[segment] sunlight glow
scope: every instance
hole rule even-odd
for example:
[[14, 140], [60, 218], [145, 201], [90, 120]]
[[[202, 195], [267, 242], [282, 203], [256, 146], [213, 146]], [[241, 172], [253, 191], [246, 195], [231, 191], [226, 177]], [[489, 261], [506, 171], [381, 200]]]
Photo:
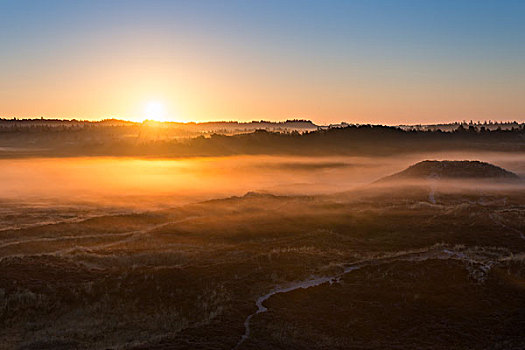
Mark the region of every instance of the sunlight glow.
[[144, 111], [145, 113], [145, 119], [153, 120], [163, 122], [163, 121], [167, 121], [166, 116], [166, 111], [163, 103], [162, 103], [158, 101], [151, 101], [146, 104]]

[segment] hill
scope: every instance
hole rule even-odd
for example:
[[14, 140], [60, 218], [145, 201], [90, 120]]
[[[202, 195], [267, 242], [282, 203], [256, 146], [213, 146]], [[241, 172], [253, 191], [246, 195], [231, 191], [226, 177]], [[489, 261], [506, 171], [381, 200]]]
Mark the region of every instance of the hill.
[[485, 162], [475, 161], [442, 161], [426, 160], [415, 164], [400, 172], [381, 179], [380, 182], [398, 180], [438, 178], [449, 179], [495, 179], [518, 180], [519, 176], [502, 168]]

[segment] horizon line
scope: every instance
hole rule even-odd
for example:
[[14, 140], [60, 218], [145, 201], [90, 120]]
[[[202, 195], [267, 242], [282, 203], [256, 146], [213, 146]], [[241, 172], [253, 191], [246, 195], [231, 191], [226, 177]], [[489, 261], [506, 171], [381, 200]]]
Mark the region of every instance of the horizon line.
[[495, 124], [525, 124], [525, 120], [513, 120], [509, 119], [503, 120], [490, 119], [480, 120], [465, 120], [445, 121], [429, 123], [407, 123], [393, 124], [381, 123], [359, 122], [351, 122], [343, 121], [317, 124], [312, 119], [294, 119], [272, 120], [259, 119], [259, 120], [224, 120], [188, 121], [162, 120], [146, 119], [142, 121], [133, 120], [114, 117], [95, 119], [62, 118], [36, 117], [8, 117], [0, 116], [0, 121], [45, 121], [68, 122], [97, 123], [111, 121], [115, 121], [134, 124], [156, 123], [163, 124], [199, 124], [222, 123], [230, 123], [245, 124], [260, 123], [281, 124], [295, 122], [301, 122], [310, 123], [316, 126], [345, 125], [371, 125], [394, 126], [424, 126], [447, 125], [472, 125]]

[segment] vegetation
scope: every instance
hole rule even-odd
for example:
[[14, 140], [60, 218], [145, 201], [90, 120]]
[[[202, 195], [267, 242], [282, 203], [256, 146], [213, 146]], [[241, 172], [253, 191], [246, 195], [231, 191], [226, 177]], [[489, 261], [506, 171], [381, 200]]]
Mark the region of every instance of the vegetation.
[[328, 155], [390, 155], [402, 153], [459, 150], [481, 150], [515, 152], [525, 151], [525, 125], [521, 124], [508, 129], [494, 129], [472, 126], [465, 128], [462, 124], [452, 131], [410, 129], [377, 125], [350, 125], [313, 131], [307, 121], [288, 121], [281, 125], [261, 122], [254, 128], [235, 129], [235, 124], [223, 123], [214, 128], [200, 124], [167, 126], [160, 123], [141, 124], [122, 122], [105, 122], [93, 123], [67, 122], [50, 125], [46, 123], [21, 126], [11, 120], [0, 127], [0, 144], [1, 150], [0, 157], [44, 156], [49, 157], [74, 156], [142, 156], [165, 157], [210, 156], [223, 156], [245, 154]]
[[[453, 188], [444, 184], [436, 190], [436, 204], [428, 202], [428, 185], [414, 185], [410, 187], [367, 187], [347, 193], [315, 196], [278, 196], [253, 192], [243, 196], [208, 201], [155, 212], [111, 215], [72, 222], [3, 229], [0, 234], [0, 340], [3, 346], [29, 349], [60, 348], [201, 349], [262, 348], [509, 348], [524, 348], [525, 296], [523, 292], [525, 238], [525, 197], [523, 187], [484, 188], [481, 193], [479, 186]], [[283, 288], [321, 276], [335, 276], [328, 281], [307, 289], [298, 288], [269, 297], [263, 302], [267, 312], [256, 314], [258, 298], [278, 288]], [[249, 336], [239, 344], [248, 315], [252, 315]]]

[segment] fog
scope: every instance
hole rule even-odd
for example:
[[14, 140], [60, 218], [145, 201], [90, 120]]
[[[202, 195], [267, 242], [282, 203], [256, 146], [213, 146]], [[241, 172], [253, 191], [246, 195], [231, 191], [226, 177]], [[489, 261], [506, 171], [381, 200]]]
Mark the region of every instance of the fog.
[[382, 177], [402, 170], [414, 163], [426, 159], [447, 160], [481, 160], [500, 166], [521, 176], [525, 175], [525, 154], [476, 153], [448, 153], [414, 154], [396, 157], [304, 157], [248, 156], [166, 159], [112, 158], [104, 157], [78, 158], [66, 158], [6, 159], [0, 160], [1, 199], [36, 202], [46, 202], [57, 201], [61, 204], [81, 203], [147, 209], [236, 195], [242, 195], [249, 191], [266, 192], [276, 194], [299, 194], [303, 195], [342, 192], [368, 184]]
[[[465, 334], [464, 347], [503, 323], [505, 332], [521, 342], [523, 317], [514, 311], [523, 304], [523, 290], [508, 285], [523, 278], [525, 236], [522, 183], [500, 180], [421, 177], [407, 180], [376, 181], [426, 159], [487, 161], [523, 176], [524, 154], [455, 153], [388, 157], [297, 157], [249, 156], [170, 159], [108, 158], [35, 158], [0, 160], [2, 189], [0, 201], [0, 304], [4, 305], [2, 343], [13, 349], [28, 344], [27, 348], [134, 348], [138, 343], [145, 348], [166, 341], [169, 347], [198, 344], [219, 349], [254, 344], [260, 349], [283, 343], [282, 347], [305, 348], [318, 341], [317, 316], [330, 323], [329, 344], [349, 344], [357, 336], [360, 344], [382, 341], [388, 349], [391, 337], [383, 331], [393, 329], [392, 334], [409, 334], [426, 342], [442, 324], [453, 325], [456, 334]], [[312, 338], [296, 340], [296, 330]], [[296, 195], [325, 194], [321, 196], [275, 196], [271, 194]], [[223, 197], [228, 198], [186, 205], [182, 204]], [[245, 195], [248, 191], [270, 193]], [[424, 296], [423, 305], [414, 295]], [[340, 304], [339, 300], [360, 301]], [[485, 343], [494, 344], [496, 335]], [[479, 319], [491, 321], [480, 326]], [[410, 322], [406, 328], [395, 328]]]

